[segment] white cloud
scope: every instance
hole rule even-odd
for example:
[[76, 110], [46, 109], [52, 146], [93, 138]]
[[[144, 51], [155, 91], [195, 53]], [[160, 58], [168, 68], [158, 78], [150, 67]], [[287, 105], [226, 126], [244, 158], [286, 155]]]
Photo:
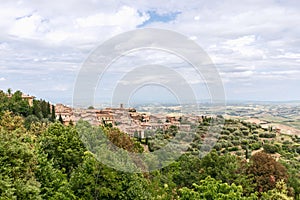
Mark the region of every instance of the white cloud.
[[[20, 6], [14, 9], [10, 4], [6, 5], [7, 9], [3, 13], [1, 10], [0, 19], [0, 26], [6, 33], [6, 37], [10, 35], [17, 38], [26, 39], [32, 39], [37, 40], [48, 45], [62, 45], [75, 46], [89, 43], [102, 41], [108, 37], [121, 32], [134, 29], [145, 21], [149, 19], [149, 17], [146, 13], [142, 13], [133, 7], [125, 6], [118, 7], [116, 11], [108, 12], [105, 9], [101, 10], [89, 12], [86, 9], [85, 13], [79, 12], [78, 15], [72, 13], [69, 8], [59, 8], [67, 11], [61, 15], [55, 15], [55, 9], [53, 15], [43, 9], [39, 9], [41, 5], [39, 3], [36, 5], [27, 3], [25, 4], [23, 10]], [[13, 11], [8, 13], [7, 10]], [[102, 36], [104, 32], [105, 37]]]
[[43, 29], [39, 29], [40, 26], [42, 26], [42, 20], [43, 20], [41, 16], [36, 14], [32, 14], [27, 16], [26, 16], [16, 19], [9, 31], [9, 34], [20, 37], [29, 38], [33, 37], [40, 33], [43, 33], [44, 30]]
[[116, 13], [108, 14], [103, 13], [99, 13], [83, 18], [77, 18], [75, 21], [76, 25], [77, 25], [84, 28], [88, 27], [107, 26], [118, 26], [122, 27], [126, 26], [131, 28], [135, 28], [136, 26], [141, 24], [145, 21], [149, 19], [148, 15], [144, 13], [143, 14], [139, 14], [136, 9], [126, 6], [122, 6]]
[[246, 36], [240, 37], [236, 39], [228, 40], [225, 42], [224, 43], [224, 44], [234, 48], [237, 47], [242, 47], [248, 45], [250, 45], [254, 43], [256, 39], [255, 40], [255, 35], [250, 35]]
[[284, 54], [273, 57], [276, 58], [280, 58], [295, 59], [300, 59], [300, 53], [296, 53], [286, 52]]
[[211, 47], [212, 49], [223, 50], [221, 49], [231, 53], [226, 53], [227, 57], [229, 54], [231, 59], [237, 58], [240, 59], [242, 58], [245, 59], [264, 59], [266, 58], [266, 54], [264, 50], [259, 47], [259, 43], [256, 38], [255, 35], [247, 35], [245, 36], [240, 37], [233, 39], [227, 40], [218, 46]]
[[69, 85], [64, 85], [61, 84], [57, 85], [53, 86], [55, 87], [49, 88], [48, 89], [48, 90], [59, 91], [63, 91], [61, 92], [67, 91], [71, 88], [70, 87]]

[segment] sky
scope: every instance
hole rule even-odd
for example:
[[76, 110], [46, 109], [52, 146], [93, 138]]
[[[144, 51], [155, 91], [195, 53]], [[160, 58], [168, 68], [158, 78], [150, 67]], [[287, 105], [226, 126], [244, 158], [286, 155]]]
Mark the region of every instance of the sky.
[[[121, 0], [110, 0], [104, 1], [90, 0], [40, 1], [36, 0], [26, 1], [2, 0], [0, 8], [0, 89], [5, 90], [9, 88], [27, 93], [54, 103], [60, 103], [71, 104], [77, 76], [83, 64], [91, 53], [104, 42], [117, 35], [129, 31], [146, 28], [156, 28], [170, 30], [180, 33], [196, 43], [207, 53], [217, 69], [222, 81], [227, 100], [285, 101], [294, 100], [300, 100], [300, 1], [294, 0], [226, 0], [219, 1], [189, 0], [182, 1], [142, 0], [137, 1]], [[131, 70], [133, 65], [140, 66], [144, 63], [151, 64], [158, 64], [172, 67], [186, 79], [195, 92], [198, 99], [209, 99], [209, 92], [202, 81], [194, 81], [200, 78], [194, 76], [188, 63], [174, 55], [159, 51], [145, 51], [141, 50], [127, 55], [114, 62], [107, 71], [99, 83], [96, 96], [99, 103], [109, 100], [118, 81]], [[173, 99], [171, 91], [161, 88], [156, 84], [152, 88], [148, 86], [132, 94], [136, 99], [131, 101], [141, 101], [157, 97], [162, 101]]]

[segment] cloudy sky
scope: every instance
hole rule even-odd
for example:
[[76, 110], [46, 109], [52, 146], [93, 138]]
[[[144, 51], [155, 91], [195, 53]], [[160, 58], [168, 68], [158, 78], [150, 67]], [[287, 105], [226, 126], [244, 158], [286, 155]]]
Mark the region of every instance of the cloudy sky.
[[[41, 98], [45, 98], [55, 103], [61, 102], [71, 104], [76, 78], [82, 65], [93, 50], [110, 38], [127, 31], [145, 28], [158, 28], [176, 31], [194, 41], [207, 53], [214, 63], [223, 82], [227, 100], [271, 100], [275, 101], [300, 100], [300, 1], [294, 0], [245, 0], [241, 1], [233, 0], [221, 1], [187, 0], [183, 1], [173, 0], [168, 1], [156, 0], [147, 1], [111, 0], [104, 1], [90, 0], [40, 1], [36, 0], [26, 1], [2, 0], [0, 9], [0, 89], [7, 90], [7, 88], [18, 89]], [[176, 66], [180, 64], [187, 67], [185, 63], [170, 55], [166, 57], [163, 52], [139, 52], [134, 55], [128, 55], [126, 59], [116, 62], [115, 69], [119, 66], [126, 67], [126, 63], [133, 63], [141, 56], [147, 64], [163, 60], [164, 65]], [[109, 72], [104, 79], [105, 89], [111, 92], [112, 84], [121, 76], [115, 76]], [[188, 68], [181, 71], [186, 79], [193, 80]], [[193, 85], [194, 91], [202, 87]], [[155, 89], [158, 95], [164, 90]]]

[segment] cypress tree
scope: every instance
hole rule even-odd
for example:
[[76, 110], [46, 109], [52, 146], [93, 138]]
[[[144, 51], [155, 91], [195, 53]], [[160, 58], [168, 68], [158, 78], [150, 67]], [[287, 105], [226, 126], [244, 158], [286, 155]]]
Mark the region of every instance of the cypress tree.
[[52, 105], [51, 118], [50, 120], [53, 122], [54, 122], [56, 118], [55, 111], [55, 107], [56, 106]]
[[61, 114], [59, 116], [59, 122], [63, 124], [63, 120]]
[[45, 100], [40, 100], [42, 113], [43, 117], [43, 118], [47, 118], [48, 117], [47, 110], [47, 104]]
[[47, 114], [48, 118], [51, 116], [49, 116], [51, 113], [51, 107], [49, 102], [47, 102]]

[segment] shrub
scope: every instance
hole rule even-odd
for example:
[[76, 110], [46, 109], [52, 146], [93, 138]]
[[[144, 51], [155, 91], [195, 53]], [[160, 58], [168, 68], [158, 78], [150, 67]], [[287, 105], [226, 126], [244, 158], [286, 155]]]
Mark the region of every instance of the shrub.
[[248, 147], [248, 145], [242, 145], [242, 147], [241, 145], [242, 149], [246, 150]]
[[299, 155], [300, 153], [300, 145], [293, 145], [292, 148], [292, 150], [298, 153]]
[[258, 140], [258, 136], [256, 135], [251, 135], [247, 138], [254, 140]]
[[237, 136], [242, 136], [243, 135], [241, 131], [237, 130], [232, 133]]
[[265, 144], [264, 143], [263, 148], [266, 153], [270, 153], [273, 154], [279, 151], [279, 150], [278, 146], [269, 144]]
[[215, 148], [218, 152], [219, 151], [222, 149], [222, 144], [218, 143], [214, 146], [214, 150]]
[[243, 130], [242, 132], [244, 136], [248, 136], [249, 135], [249, 131], [247, 130]]
[[235, 138], [235, 136], [231, 135], [229, 137], [230, 140], [234, 140]]
[[259, 142], [257, 142], [252, 144], [251, 143], [250, 148], [253, 150], [257, 150], [261, 148], [262, 146], [263, 145]]
[[240, 149], [236, 146], [228, 148], [228, 151], [231, 151], [229, 152], [234, 151], [238, 151]]
[[221, 138], [219, 139], [228, 140], [229, 138], [229, 136], [225, 135], [223, 135], [219, 137]]
[[249, 141], [247, 140], [242, 140], [241, 144], [245, 145], [249, 144]]
[[234, 140], [233, 139], [232, 144], [236, 146], [240, 144], [240, 141], [238, 140]]
[[288, 145], [288, 144], [292, 144], [292, 142], [288, 141], [284, 141], [283, 144]]
[[274, 133], [260, 133], [259, 136], [261, 138], [275, 138], [276, 136], [276, 134]]
[[222, 148], [226, 148], [228, 146], [227, 142], [222, 142], [221, 144]]
[[230, 132], [232, 133], [236, 131], [238, 129], [234, 127], [227, 127], [226, 129]]
[[240, 129], [241, 131], [246, 130], [248, 130], [248, 128], [246, 127], [240, 127]]
[[232, 147], [234, 145], [230, 142], [228, 142], [227, 145], [227, 147]]
[[230, 131], [226, 130], [222, 130], [221, 133], [223, 135], [230, 135]]

